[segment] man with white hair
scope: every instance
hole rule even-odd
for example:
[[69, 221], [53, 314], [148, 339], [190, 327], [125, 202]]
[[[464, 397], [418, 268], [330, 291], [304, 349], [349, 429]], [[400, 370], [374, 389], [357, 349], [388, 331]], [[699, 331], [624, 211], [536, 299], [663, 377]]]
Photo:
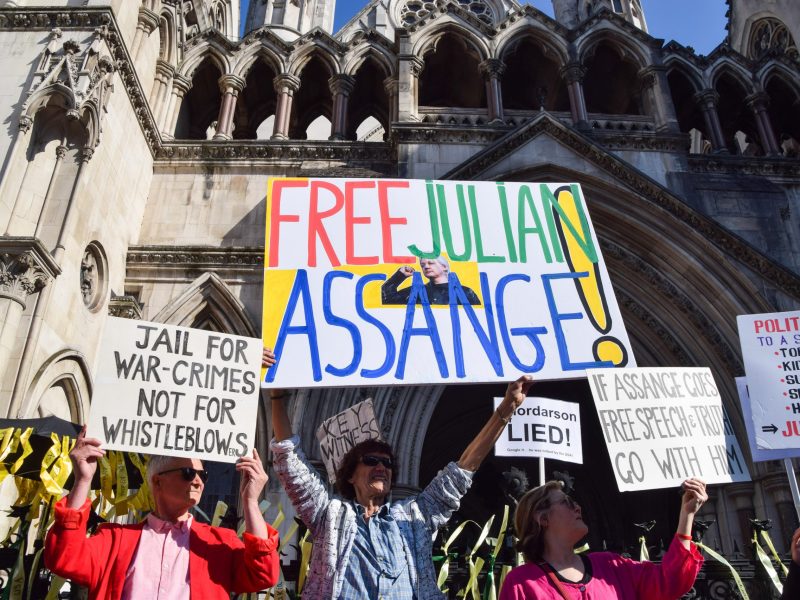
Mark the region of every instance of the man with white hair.
[[128, 525], [102, 524], [93, 536], [86, 538], [86, 528], [91, 508], [88, 496], [98, 459], [105, 454], [98, 439], [85, 437], [85, 427], [70, 454], [75, 480], [71, 493], [55, 505], [55, 523], [48, 534], [45, 546], [45, 564], [52, 572], [89, 588], [89, 599], [127, 600], [137, 598], [172, 600], [187, 600], [194, 598], [228, 600], [231, 593], [251, 593], [274, 586], [279, 576], [278, 533], [264, 522], [257, 504], [268, 479], [258, 454], [240, 458], [235, 466], [241, 477], [240, 493], [246, 529], [241, 541], [234, 531], [195, 522], [189, 510], [199, 502], [208, 476], [200, 459], [160, 456], [153, 456], [148, 463], [147, 474], [156, 508], [141, 523]]
[[[430, 304], [446, 305], [450, 302], [448, 281], [450, 273], [449, 263], [443, 256], [430, 259], [420, 257], [419, 262], [421, 273], [428, 279], [428, 283], [424, 286]], [[414, 268], [409, 265], [403, 265], [388, 279], [381, 285], [382, 305], [407, 305], [410, 296], [411, 286], [399, 290], [397, 289], [407, 278], [413, 276]], [[477, 305], [481, 303], [474, 291], [469, 287], [461, 286], [467, 299], [470, 304]], [[417, 299], [417, 304], [421, 303], [421, 299]]]

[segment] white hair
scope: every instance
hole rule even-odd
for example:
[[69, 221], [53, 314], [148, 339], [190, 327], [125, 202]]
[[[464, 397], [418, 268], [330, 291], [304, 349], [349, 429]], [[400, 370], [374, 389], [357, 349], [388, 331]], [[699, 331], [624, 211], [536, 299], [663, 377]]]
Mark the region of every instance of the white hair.
[[147, 482], [152, 486], [152, 477], [162, 472], [165, 468], [175, 457], [160, 455], [151, 455], [146, 470]]
[[420, 258], [419, 261], [426, 260], [434, 260], [443, 266], [446, 273], [450, 273], [450, 268], [449, 263], [446, 258], [441, 255], [431, 259], [427, 259]]

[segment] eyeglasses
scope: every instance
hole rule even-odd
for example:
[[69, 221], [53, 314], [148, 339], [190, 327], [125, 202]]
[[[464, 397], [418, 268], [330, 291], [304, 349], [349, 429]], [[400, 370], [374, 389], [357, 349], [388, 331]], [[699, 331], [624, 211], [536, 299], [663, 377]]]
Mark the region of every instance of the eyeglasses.
[[190, 482], [194, 480], [195, 476], [199, 476], [204, 485], [208, 479], [208, 472], [203, 469], [196, 469], [189, 467], [181, 467], [163, 471], [157, 474], [161, 475], [173, 472], [180, 472], [182, 477], [185, 481]]
[[577, 502], [572, 498], [568, 495], [565, 494], [557, 503], [564, 504], [569, 510], [575, 510], [579, 506]]
[[394, 465], [393, 461], [389, 458], [382, 457], [373, 455], [365, 455], [361, 457], [361, 463], [369, 467], [374, 467], [379, 464], [383, 465], [387, 469], [393, 469]]

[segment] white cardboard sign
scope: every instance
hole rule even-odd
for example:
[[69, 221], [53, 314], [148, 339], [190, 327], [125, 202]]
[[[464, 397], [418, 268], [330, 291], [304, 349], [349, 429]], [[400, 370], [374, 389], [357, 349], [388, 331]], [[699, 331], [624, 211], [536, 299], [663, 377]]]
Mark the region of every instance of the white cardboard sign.
[[709, 484], [745, 481], [750, 479], [745, 459], [726, 414], [712, 372], [707, 368], [678, 368], [667, 367], [618, 370], [587, 370], [595, 405], [617, 483], [620, 491], [637, 491], [679, 486], [686, 478], [699, 477]]
[[322, 457], [331, 483], [336, 480], [336, 472], [344, 455], [352, 448], [359, 443], [371, 439], [381, 439], [380, 427], [375, 416], [373, 404], [371, 399], [367, 399], [324, 421], [315, 434], [320, 444]]
[[800, 457], [800, 448], [782, 449], [767, 450], [758, 447], [756, 441], [755, 428], [753, 423], [751, 403], [746, 377], [737, 377], [735, 380], [743, 413], [743, 417], [748, 437], [748, 443], [750, 448], [753, 462], [759, 462], [773, 460], [781, 460], [785, 458]]
[[777, 449], [800, 448], [800, 311], [737, 316], [737, 321], [748, 387], [750, 392], [751, 412], [757, 447], [764, 449]]
[[96, 382], [87, 428], [87, 436], [101, 439], [104, 449], [110, 449], [233, 462], [253, 449], [257, 416], [262, 347], [260, 340], [208, 331], [109, 316], [101, 344]]
[[[495, 445], [495, 455], [500, 456], [531, 457], [540, 457], [575, 463], [582, 464], [582, 448], [579, 404], [542, 397], [529, 397], [514, 413]], [[494, 398], [495, 410], [504, 398]]]

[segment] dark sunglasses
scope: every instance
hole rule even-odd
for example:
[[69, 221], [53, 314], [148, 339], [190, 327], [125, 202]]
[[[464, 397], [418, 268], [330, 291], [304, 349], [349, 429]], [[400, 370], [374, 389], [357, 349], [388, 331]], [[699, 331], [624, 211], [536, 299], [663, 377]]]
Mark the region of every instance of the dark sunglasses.
[[208, 472], [203, 469], [196, 469], [189, 467], [183, 467], [166, 470], [157, 474], [161, 475], [173, 472], [180, 472], [182, 477], [185, 481], [190, 482], [194, 480], [195, 476], [199, 476], [202, 482], [206, 483], [208, 479]]
[[386, 469], [390, 469], [390, 470], [394, 468], [394, 463], [390, 458], [386, 458], [372, 455], [365, 455], [361, 457], [361, 463], [369, 467], [373, 467], [379, 464], [383, 465]]

